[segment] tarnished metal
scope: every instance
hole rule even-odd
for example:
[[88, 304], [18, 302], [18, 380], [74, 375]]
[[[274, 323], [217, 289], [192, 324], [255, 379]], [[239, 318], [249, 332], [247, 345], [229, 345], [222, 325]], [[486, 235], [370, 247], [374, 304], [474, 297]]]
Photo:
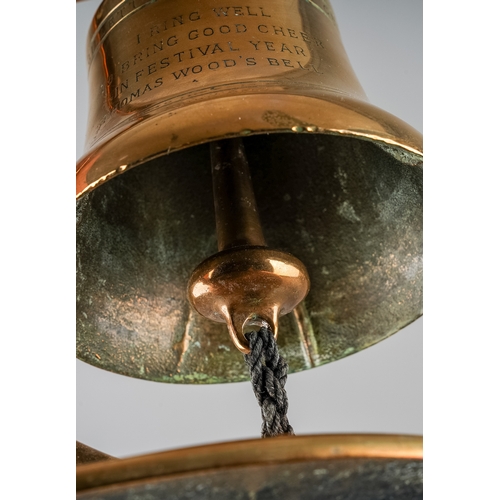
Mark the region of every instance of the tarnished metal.
[[[327, 363], [358, 351], [391, 335], [421, 315], [422, 305], [422, 172], [418, 157], [404, 157], [406, 164], [370, 142], [323, 135], [304, 137], [300, 144], [293, 136], [277, 135], [253, 138], [247, 140], [262, 223], [269, 245], [294, 254], [306, 266], [312, 285], [300, 314], [284, 316], [280, 321], [280, 349], [293, 372]], [[217, 252], [208, 147], [202, 146], [169, 157], [168, 166], [161, 159], [133, 170], [83, 197], [78, 204], [77, 256], [78, 260], [77, 348], [80, 359], [115, 372], [158, 381], [202, 383], [245, 380], [248, 376], [241, 354], [232, 346], [225, 325], [208, 321], [190, 308], [185, 289], [193, 269], [209, 255]], [[186, 174], [186, 164], [193, 167]]]
[[342, 458], [333, 460], [313, 460], [299, 463], [269, 464], [265, 466], [247, 466], [208, 470], [191, 475], [163, 478], [152, 481], [144, 480], [134, 483], [120, 484], [77, 494], [78, 500], [162, 500], [166, 499], [185, 500], [327, 500], [365, 500], [369, 499], [400, 500], [423, 500], [423, 464], [421, 460], [392, 459]]
[[[387, 337], [422, 315], [422, 143], [420, 134], [398, 119], [368, 104], [349, 64], [329, 6], [303, 0], [266, 2], [265, 6], [250, 0], [242, 7], [221, 8], [215, 1], [105, 2], [97, 12], [89, 37], [89, 73], [93, 95], [85, 155], [77, 165], [77, 357], [102, 368], [135, 377], [166, 382], [201, 383], [240, 381], [248, 378], [242, 356], [233, 346], [223, 325], [206, 320], [189, 306], [185, 289], [193, 268], [217, 250], [211, 189], [209, 141], [243, 136], [267, 245], [296, 256], [306, 266], [312, 289], [303, 304], [280, 320], [279, 346], [293, 373], [350, 355]], [[294, 57], [284, 55], [288, 49], [295, 51]]]
[[177, 450], [98, 464], [90, 464], [77, 467], [77, 499], [121, 499], [130, 498], [155, 500], [164, 498], [193, 499], [276, 499], [293, 498], [305, 500], [331, 498], [355, 500], [369, 498], [417, 499], [422, 497], [422, 438], [417, 436], [365, 435], [318, 435], [314, 436], [284, 436], [276, 438], [225, 443]]

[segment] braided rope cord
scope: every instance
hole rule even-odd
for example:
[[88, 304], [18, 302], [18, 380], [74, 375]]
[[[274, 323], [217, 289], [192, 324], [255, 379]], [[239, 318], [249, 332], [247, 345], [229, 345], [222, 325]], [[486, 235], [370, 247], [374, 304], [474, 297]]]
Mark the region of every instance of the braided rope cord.
[[270, 328], [263, 326], [258, 332], [254, 331], [246, 334], [251, 349], [250, 353], [243, 355], [250, 372], [253, 389], [258, 402], [261, 407], [262, 421], [262, 438], [286, 434], [293, 435], [294, 431], [287, 419], [288, 403], [287, 395], [284, 387], [287, 379], [288, 365], [280, 356], [274, 335]]

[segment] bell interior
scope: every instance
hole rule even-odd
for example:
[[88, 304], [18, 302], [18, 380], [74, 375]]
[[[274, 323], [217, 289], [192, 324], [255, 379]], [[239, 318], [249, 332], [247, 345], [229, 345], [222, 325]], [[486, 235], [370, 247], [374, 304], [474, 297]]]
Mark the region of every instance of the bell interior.
[[[278, 344], [293, 373], [337, 360], [383, 340], [422, 315], [422, 157], [403, 148], [365, 139], [327, 134], [276, 133], [244, 137], [245, 146], [263, 230], [268, 246], [289, 252], [306, 264], [312, 287], [304, 302], [294, 312], [280, 318]], [[209, 144], [202, 144], [157, 158], [129, 170], [85, 194], [77, 201], [77, 357], [98, 367], [129, 376], [163, 382], [190, 383], [238, 382], [249, 378], [241, 353], [233, 346], [225, 324], [213, 322], [199, 315], [189, 304], [185, 290], [192, 271], [203, 260], [217, 252]]]

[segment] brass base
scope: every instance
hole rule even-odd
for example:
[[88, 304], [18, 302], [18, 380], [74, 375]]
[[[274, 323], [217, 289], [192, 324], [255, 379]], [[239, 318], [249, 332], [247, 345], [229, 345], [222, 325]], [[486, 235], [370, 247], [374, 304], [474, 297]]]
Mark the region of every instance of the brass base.
[[401, 500], [422, 498], [422, 438], [418, 436], [378, 435], [315, 435], [311, 436], [292, 436], [224, 443], [183, 449], [130, 458], [77, 466], [77, 498], [81, 500], [115, 500], [128, 498], [158, 500], [165, 498], [219, 500], [250, 499], [282, 500], [288, 498], [307, 500], [323, 498], [349, 499], [386, 498]]

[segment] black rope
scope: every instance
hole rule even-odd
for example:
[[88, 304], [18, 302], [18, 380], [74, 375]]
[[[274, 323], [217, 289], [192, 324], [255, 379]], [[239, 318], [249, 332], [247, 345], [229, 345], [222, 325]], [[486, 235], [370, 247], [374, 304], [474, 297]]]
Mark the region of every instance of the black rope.
[[245, 361], [249, 367], [253, 389], [261, 409], [263, 422], [262, 427], [262, 437], [270, 437], [282, 434], [294, 434], [293, 429], [287, 419], [288, 401], [284, 387], [287, 379], [288, 365], [279, 355], [278, 348], [273, 333], [270, 328], [264, 326], [257, 332], [251, 332], [245, 335], [249, 343], [251, 352], [244, 355]]

